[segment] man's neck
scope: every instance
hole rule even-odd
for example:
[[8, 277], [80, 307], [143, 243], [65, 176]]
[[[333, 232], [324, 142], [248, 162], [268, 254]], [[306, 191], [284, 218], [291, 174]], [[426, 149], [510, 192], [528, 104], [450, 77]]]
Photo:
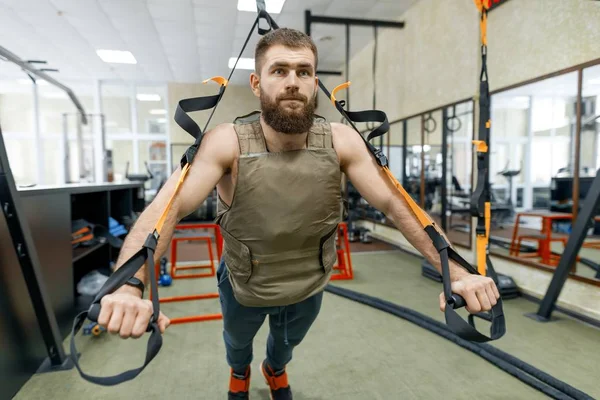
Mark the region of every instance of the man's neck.
[[287, 134], [276, 131], [264, 121], [262, 115], [260, 121], [261, 125], [269, 152], [275, 152], [299, 150], [307, 148], [307, 140], [308, 132], [300, 134]]

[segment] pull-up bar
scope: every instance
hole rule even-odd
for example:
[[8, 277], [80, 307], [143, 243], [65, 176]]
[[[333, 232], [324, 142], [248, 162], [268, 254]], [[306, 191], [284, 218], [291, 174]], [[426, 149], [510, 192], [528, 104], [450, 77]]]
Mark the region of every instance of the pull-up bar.
[[310, 36], [311, 34], [311, 25], [314, 23], [334, 24], [350, 26], [350, 25], [361, 26], [397, 28], [404, 28], [405, 24], [404, 22], [396, 21], [380, 20], [358, 19], [352, 18], [336, 17], [312, 15], [311, 10], [305, 10], [305, 33]]
[[85, 110], [79, 100], [70, 88], [62, 84], [44, 72], [44, 70], [50, 70], [48, 69], [38, 70], [31, 65], [31, 62], [25, 62], [16, 55], [0, 45], [0, 55], [7, 59], [9, 61], [14, 63], [29, 73], [36, 76], [61, 89], [65, 91], [81, 114], [82, 123], [87, 125], [87, 119]]

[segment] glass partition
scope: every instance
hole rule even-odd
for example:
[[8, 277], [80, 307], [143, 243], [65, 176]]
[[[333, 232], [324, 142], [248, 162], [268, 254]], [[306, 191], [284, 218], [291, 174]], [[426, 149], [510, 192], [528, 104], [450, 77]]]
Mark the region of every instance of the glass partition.
[[387, 144], [389, 144], [386, 148], [386, 155], [387, 153], [389, 167], [395, 178], [400, 182], [403, 180], [404, 166], [403, 147], [404, 143], [404, 125], [401, 121], [395, 124], [391, 124], [389, 133], [387, 134], [389, 139]]
[[421, 177], [424, 181], [424, 185], [421, 186], [421, 192], [422, 206], [438, 226], [442, 226], [442, 192], [441, 188], [443, 172], [442, 147], [443, 136], [442, 135], [443, 127], [442, 110], [437, 110], [430, 113], [425, 114], [422, 119], [423, 127], [423, 143], [420, 149], [422, 172]]
[[[575, 148], [577, 144], [578, 70], [518, 87], [492, 96], [492, 135], [490, 175], [494, 197], [492, 207], [491, 252], [518, 260], [533, 262], [542, 267], [552, 269], [556, 267], [567, 243], [578, 198], [584, 199], [586, 182], [592, 180], [596, 170], [600, 166], [597, 162], [598, 132], [594, 118], [597, 113], [595, 103], [599, 87], [594, 88], [594, 82], [598, 69], [584, 70], [583, 91], [581, 107], [581, 124], [579, 160], [576, 159]], [[593, 278], [596, 273], [595, 268], [587, 266], [588, 262], [599, 259], [593, 244], [581, 250], [582, 262], [578, 262], [572, 270], [573, 274]], [[593, 242], [595, 226], [591, 223], [587, 241]], [[578, 180], [580, 186], [579, 195], [573, 190]], [[579, 179], [574, 172], [579, 161]], [[581, 208], [581, 199], [577, 208]]]
[[406, 180], [403, 184], [406, 190], [417, 203], [421, 204], [421, 156], [422, 122], [421, 115], [410, 119], [406, 121], [406, 158], [405, 162]]
[[134, 92], [134, 87], [132, 86], [107, 83], [103, 83], [101, 87], [102, 105], [102, 109], [105, 116], [105, 125], [107, 134], [128, 134], [133, 132], [132, 107], [133, 102], [131, 98]]
[[[582, 88], [580, 125], [581, 127], [579, 161], [580, 170], [579, 175], [579, 195], [577, 200], [579, 213], [588, 200], [587, 195], [590, 189], [591, 183], [600, 169], [600, 65], [596, 65], [582, 70]], [[589, 227], [585, 241], [579, 253], [580, 261], [574, 267], [573, 273], [583, 277], [600, 280], [600, 210], [597, 209], [593, 219], [589, 223]]]
[[[593, 179], [600, 168], [600, 61], [507, 88], [491, 92], [491, 140], [489, 144], [491, 208], [490, 253], [530, 266], [551, 271], [556, 267], [567, 243], [574, 219], [583, 207]], [[478, 135], [474, 114], [476, 101], [466, 100], [438, 109], [427, 111], [393, 123], [382, 148], [388, 157], [390, 169], [411, 196], [446, 233], [453, 244], [472, 249], [473, 220], [470, 214], [470, 197], [475, 184], [473, 170], [476, 165], [472, 140]], [[600, 282], [600, 209], [590, 225], [578, 261], [572, 268], [571, 275], [589, 282]]]
[[469, 101], [450, 106], [445, 109], [446, 153], [446, 210], [445, 231], [453, 244], [457, 244], [467, 247], [471, 247], [471, 226], [470, 199], [472, 188], [472, 141], [474, 132], [473, 127], [473, 102]]
[[151, 134], [167, 134], [167, 115], [166, 88], [163, 86], [136, 86], [136, 99], [135, 99], [137, 119], [137, 132]]

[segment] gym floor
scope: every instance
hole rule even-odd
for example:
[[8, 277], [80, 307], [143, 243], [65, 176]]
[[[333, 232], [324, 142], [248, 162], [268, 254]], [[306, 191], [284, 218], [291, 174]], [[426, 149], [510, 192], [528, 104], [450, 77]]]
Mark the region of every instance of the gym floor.
[[[545, 396], [476, 355], [432, 333], [397, 317], [326, 292], [321, 313], [305, 340], [295, 351], [293, 360], [287, 368], [296, 400], [339, 399], [468, 399], [475, 398], [498, 399], [541, 399]], [[165, 332], [163, 347], [152, 363], [135, 380], [113, 387], [102, 387], [85, 382], [75, 370], [33, 376], [14, 399], [43, 399], [53, 392], [56, 399], [165, 399], [222, 399], [226, 397], [229, 373], [222, 338], [222, 321], [218, 321], [173, 325]], [[538, 309], [536, 303], [519, 298], [505, 301], [507, 334], [491, 344], [594, 397], [600, 397], [600, 388], [597, 383], [597, 367], [600, 363], [600, 333], [598, 329], [556, 312], [557, 321], [543, 324], [523, 316]], [[353, 245], [354, 280], [331, 283], [402, 305], [442, 321], [444, 317], [437, 307], [441, 284], [421, 276], [421, 260], [375, 240], [372, 245]], [[99, 337], [79, 335], [76, 339], [83, 370], [93, 375], [112, 375], [143, 364], [147, 337], [139, 340], [123, 340], [116, 336], [103, 334]], [[218, 299], [162, 304], [160, 309], [170, 317], [220, 312]], [[255, 340], [251, 399], [268, 399], [268, 392], [257, 367], [264, 356], [268, 324], [264, 323]], [[216, 278], [190, 280], [184, 279], [175, 280], [172, 286], [159, 288], [161, 296], [216, 292]], [[64, 344], [68, 350], [69, 337]]]

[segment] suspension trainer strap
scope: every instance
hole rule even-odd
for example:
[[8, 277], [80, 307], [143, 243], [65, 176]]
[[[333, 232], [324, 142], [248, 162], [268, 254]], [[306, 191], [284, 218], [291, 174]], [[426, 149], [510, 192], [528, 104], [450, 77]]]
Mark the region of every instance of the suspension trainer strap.
[[489, 86], [487, 67], [487, 14], [490, 4], [489, 0], [474, 0], [480, 13], [481, 41], [481, 57], [482, 62], [480, 78], [479, 97], [479, 127], [478, 140], [473, 141], [477, 155], [477, 183], [471, 198], [471, 215], [477, 218], [476, 234], [477, 264], [478, 272], [482, 275], [487, 275], [486, 270], [490, 269], [490, 276], [495, 277], [496, 275], [489, 257], [489, 240], [491, 213], [491, 200], [489, 178], [490, 131], [491, 121]]
[[[162, 337], [157, 323], [160, 311], [154, 256], [161, 232], [173, 202], [191, 166], [187, 164], [182, 171], [173, 194], [159, 219], [156, 223], [152, 233], [147, 238], [142, 248], [137, 252], [110, 276], [95, 297], [89, 309], [77, 315], [73, 325], [70, 344], [70, 357], [82, 377], [90, 382], [105, 386], [112, 386], [133, 379], [140, 374], [158, 353], [162, 345]], [[123, 285], [136, 274], [139, 269], [146, 263], [149, 274], [152, 297], [153, 313], [146, 331], [152, 333], [147, 344], [146, 357], [143, 366], [135, 369], [129, 370], [114, 376], [104, 377], [96, 377], [83, 372], [78, 361], [78, 355], [75, 343], [75, 337], [80, 330], [86, 318], [96, 323], [101, 311], [101, 301], [104, 296], [112, 293]]]

